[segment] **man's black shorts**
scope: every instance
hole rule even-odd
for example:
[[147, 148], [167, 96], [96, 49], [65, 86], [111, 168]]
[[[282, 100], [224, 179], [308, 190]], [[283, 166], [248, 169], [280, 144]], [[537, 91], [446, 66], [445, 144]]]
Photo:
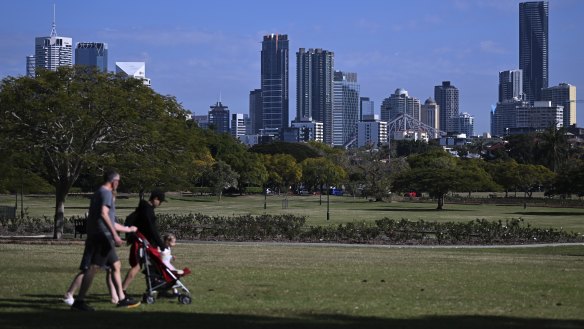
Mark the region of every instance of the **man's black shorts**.
[[114, 263], [119, 260], [115, 248], [115, 243], [112, 237], [108, 234], [98, 233], [87, 236], [84, 253], [82, 259], [80, 266], [80, 270], [85, 271], [90, 265], [96, 265], [102, 268], [106, 266], [110, 266]]

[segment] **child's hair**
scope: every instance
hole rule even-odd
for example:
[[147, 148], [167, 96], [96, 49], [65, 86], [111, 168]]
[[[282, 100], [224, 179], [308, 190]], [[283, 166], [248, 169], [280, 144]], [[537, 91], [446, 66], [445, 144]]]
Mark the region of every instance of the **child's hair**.
[[170, 241], [175, 240], [176, 240], [176, 236], [172, 233], [168, 233], [163, 236], [164, 243], [168, 246]]

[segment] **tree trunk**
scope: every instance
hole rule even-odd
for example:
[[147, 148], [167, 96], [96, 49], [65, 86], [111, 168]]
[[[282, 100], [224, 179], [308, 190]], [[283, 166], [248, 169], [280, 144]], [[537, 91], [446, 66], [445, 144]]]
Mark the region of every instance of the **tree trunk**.
[[64, 208], [65, 200], [67, 193], [63, 187], [57, 187], [56, 196], [55, 210], [54, 223], [54, 230], [53, 239], [61, 239], [63, 235], [64, 223]]
[[444, 200], [444, 195], [443, 193], [439, 193], [437, 197], [437, 210], [443, 210]]

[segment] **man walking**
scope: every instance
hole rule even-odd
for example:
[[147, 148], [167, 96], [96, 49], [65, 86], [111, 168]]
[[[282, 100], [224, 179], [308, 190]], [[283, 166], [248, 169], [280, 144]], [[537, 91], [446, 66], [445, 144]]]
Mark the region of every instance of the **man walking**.
[[85, 272], [78, 295], [71, 307], [72, 310], [89, 311], [95, 310], [85, 302], [85, 298], [94, 278], [96, 271], [108, 265], [111, 270], [112, 279], [119, 298], [118, 307], [136, 307], [140, 305], [140, 302], [126, 297], [122, 289], [120, 272], [121, 268], [121, 263], [116, 253], [115, 246], [122, 246], [122, 241], [117, 232], [117, 231], [129, 233], [137, 231], [136, 227], [126, 227], [117, 223], [115, 217], [115, 207], [114, 192], [116, 191], [120, 181], [120, 175], [115, 171], [107, 171], [104, 176], [104, 183], [94, 194], [91, 200], [87, 222], [87, 234], [84, 254], [91, 258], [90, 265]]

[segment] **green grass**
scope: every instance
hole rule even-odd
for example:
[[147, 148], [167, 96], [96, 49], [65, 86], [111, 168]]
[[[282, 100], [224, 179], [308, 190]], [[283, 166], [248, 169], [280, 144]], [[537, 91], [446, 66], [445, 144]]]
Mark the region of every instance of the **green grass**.
[[[288, 196], [288, 208], [283, 209], [283, 197], [275, 195], [268, 196], [264, 210], [264, 197], [256, 195], [248, 196], [224, 197], [219, 202], [215, 196], [182, 197], [169, 195], [169, 202], [163, 204], [156, 212], [176, 214], [200, 213], [211, 215], [229, 216], [243, 214], [291, 214], [307, 216], [307, 225], [325, 225], [359, 221], [372, 221], [386, 217], [396, 219], [423, 220], [444, 222], [448, 221], [459, 222], [471, 221], [476, 219], [503, 220], [514, 218], [522, 218], [532, 226], [559, 229], [584, 233], [584, 208], [552, 208], [529, 206], [525, 209], [520, 205], [476, 205], [446, 204], [444, 211], [436, 211], [436, 203], [386, 202], [369, 202], [364, 199], [348, 197], [330, 197], [329, 221], [326, 220], [327, 211], [326, 196], [323, 196], [321, 205], [318, 196]], [[54, 213], [54, 199], [50, 197], [35, 197], [25, 196], [24, 207], [29, 215], [53, 217]], [[82, 215], [87, 211], [89, 199], [80, 197], [68, 197], [66, 204], [65, 216]], [[118, 199], [117, 204], [119, 217], [125, 218], [137, 204], [137, 197], [126, 199]], [[14, 205], [14, 196], [0, 196], [0, 205]]]
[[[583, 328], [584, 321], [584, 246], [483, 249], [384, 248], [377, 247], [264, 244], [183, 244], [173, 248], [177, 265], [192, 268], [193, 274], [183, 278], [193, 295], [193, 305], [179, 305], [176, 300], [160, 299], [153, 305], [143, 305], [133, 310], [117, 309], [109, 304], [103, 274], [98, 274], [91, 291], [91, 303], [99, 311], [91, 314], [72, 313], [60, 300], [74, 274], [82, 252], [82, 244], [53, 245], [0, 244], [0, 328], [179, 328], [427, 328]], [[140, 276], [129, 289], [130, 293], [140, 295], [146, 287]], [[118, 249], [124, 265], [127, 269], [127, 248]]]

